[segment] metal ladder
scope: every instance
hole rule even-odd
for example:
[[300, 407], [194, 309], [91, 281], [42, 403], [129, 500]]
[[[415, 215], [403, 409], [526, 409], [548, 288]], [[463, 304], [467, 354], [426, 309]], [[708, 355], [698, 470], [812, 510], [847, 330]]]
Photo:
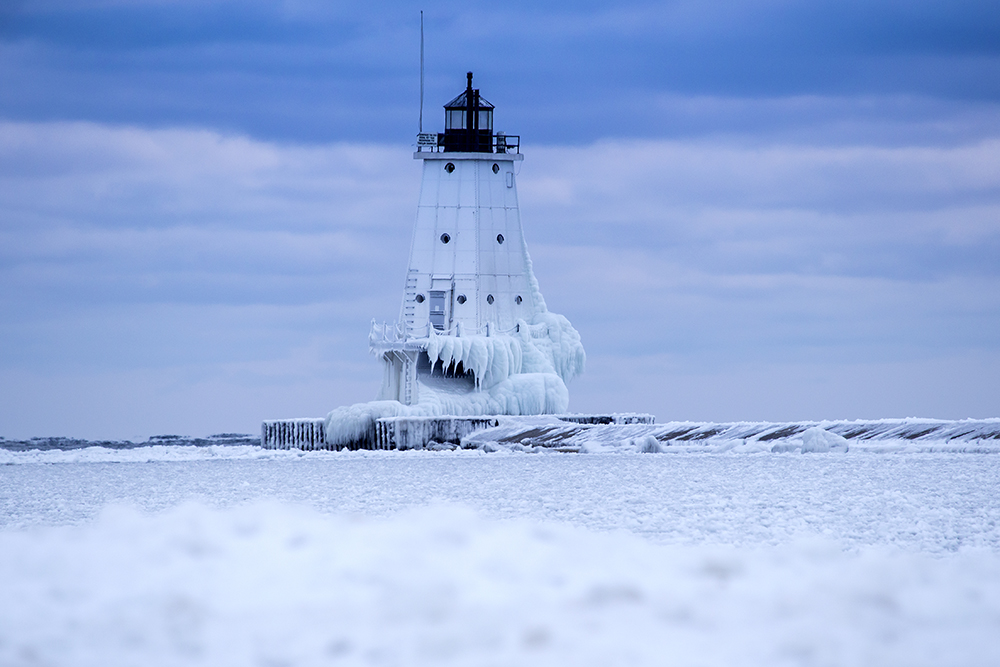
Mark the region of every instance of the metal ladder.
[[[408, 330], [414, 326], [415, 312], [415, 298], [417, 291], [417, 275], [407, 275], [404, 292], [403, 315], [403, 324]], [[410, 273], [415, 274], [415, 272]]]

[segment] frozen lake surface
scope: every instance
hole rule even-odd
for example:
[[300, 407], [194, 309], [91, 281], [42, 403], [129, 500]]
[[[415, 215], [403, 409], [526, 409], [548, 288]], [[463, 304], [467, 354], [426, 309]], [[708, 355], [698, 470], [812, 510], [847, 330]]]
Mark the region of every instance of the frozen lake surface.
[[563, 522], [598, 531], [628, 530], [658, 543], [754, 546], [779, 544], [804, 535], [822, 535], [848, 550], [871, 545], [897, 546], [926, 553], [945, 553], [973, 545], [1000, 551], [1000, 456], [964, 454], [731, 455], [650, 455], [482, 454], [478, 452], [356, 452], [301, 454], [275, 451], [273, 459], [232, 458], [134, 463], [27, 464], [0, 467], [0, 522], [7, 527], [77, 523], [94, 518], [107, 504], [123, 504], [154, 513], [190, 500], [221, 509], [263, 499], [307, 506], [324, 513], [382, 517], [407, 508], [447, 502], [471, 509], [487, 519], [528, 519]]
[[111, 665], [539, 664], [844, 665], [996, 665], [1000, 657], [1000, 455], [928, 453], [735, 454], [534, 454], [474, 451], [295, 453], [244, 448], [150, 448], [117, 452], [6, 452], [0, 471], [0, 600], [0, 664]]

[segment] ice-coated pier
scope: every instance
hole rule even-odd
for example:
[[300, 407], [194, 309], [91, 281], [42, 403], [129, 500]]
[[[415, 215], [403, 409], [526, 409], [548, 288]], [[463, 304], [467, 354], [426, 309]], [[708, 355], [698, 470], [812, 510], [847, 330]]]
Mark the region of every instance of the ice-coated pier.
[[[405, 416], [381, 418], [375, 421], [372, 429], [352, 442], [344, 444], [329, 440], [326, 436], [325, 418], [311, 418], [263, 421], [260, 446], [269, 449], [335, 450], [344, 449], [395, 450], [420, 449], [432, 449], [442, 446], [461, 446], [463, 439], [477, 432], [498, 427], [503, 423], [509, 426], [531, 428], [534, 420], [523, 418], [495, 416], [462, 416], [418, 417]], [[550, 416], [551, 420], [568, 425], [607, 425], [654, 424], [656, 418], [647, 414], [568, 414]]]
[[392, 417], [378, 419], [369, 433], [348, 444], [338, 443], [325, 438], [325, 419], [272, 420], [263, 423], [261, 445], [269, 449], [377, 449], [386, 450], [431, 449], [460, 447], [490, 450], [498, 447], [571, 452], [591, 452], [630, 450], [647, 452], [690, 451], [754, 451], [787, 452], [803, 451], [807, 433], [821, 430], [859, 451], [965, 451], [1000, 452], [1000, 419], [970, 420], [898, 419], [806, 422], [669, 422], [658, 424], [650, 414], [567, 414], [529, 417], [495, 416]]
[[268, 449], [289, 449], [296, 448], [306, 450], [313, 450], [334, 449], [326, 444], [324, 418], [298, 418], [300, 419], [266, 420], [262, 423], [261, 434], [261, 446]]

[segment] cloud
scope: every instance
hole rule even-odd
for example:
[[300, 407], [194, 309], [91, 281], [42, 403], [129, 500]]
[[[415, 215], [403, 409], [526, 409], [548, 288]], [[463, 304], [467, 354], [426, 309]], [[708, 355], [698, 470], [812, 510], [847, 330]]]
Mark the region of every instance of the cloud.
[[[571, 388], [575, 410], [643, 409], [674, 418], [823, 418], [915, 414], [944, 417], [986, 416], [1000, 376], [1000, 173], [996, 138], [942, 146], [822, 145], [751, 139], [600, 141], [586, 147], [550, 146], [530, 150], [518, 177], [525, 234], [547, 303], [573, 320], [588, 348], [589, 372]], [[1, 419], [7, 434], [132, 435], [145, 428], [199, 433], [254, 429], [261, 418], [321, 411], [372, 396], [378, 382], [378, 366], [366, 356], [368, 321], [396, 316], [419, 184], [419, 166], [405, 149], [369, 144], [298, 145], [202, 130], [154, 129], [86, 123], [0, 123], [0, 302], [6, 315], [0, 326]], [[153, 422], [148, 408], [125, 410], [147, 400], [157, 404]], [[863, 378], [866, 389], [852, 388], [850, 377]]]
[[569, 228], [574, 243], [633, 248], [645, 241], [656, 247], [698, 253], [703, 266], [714, 271], [784, 271], [921, 278], [958, 273], [997, 275], [998, 234], [997, 203], [1000, 198], [1000, 143], [991, 140], [957, 147], [823, 147], [796, 145], [740, 145], [734, 142], [602, 142], [586, 148], [537, 148], [527, 163], [521, 192], [527, 216], [555, 223], [540, 227], [543, 242], [553, 243]]
[[[763, 114], [706, 116], [663, 108], [663, 99], [781, 100], [811, 98], [875, 100], [883, 113], [893, 116], [898, 99], [917, 99], [924, 124], [950, 123], [965, 113], [964, 105], [987, 105], [986, 124], [1000, 102], [1000, 11], [987, 2], [799, 2], [655, 2], [546, 4], [516, 2], [482, 7], [450, 1], [427, 9], [427, 106], [433, 111], [463, 88], [465, 70], [474, 70], [485, 95], [497, 104], [509, 130], [551, 142], [584, 145], [606, 137], [682, 137], [722, 131], [779, 131], [786, 121]], [[324, 143], [337, 140], [410, 142], [415, 129], [418, 99], [418, 8], [403, 2], [376, 5], [303, 2], [100, 3], [26, 3], [10, 14], [0, 35], [0, 85], [19, 94], [0, 98], [0, 117], [25, 120], [87, 120], [163, 127], [184, 124], [274, 139]], [[808, 112], [790, 118], [793, 125], [812, 118]], [[881, 112], [869, 109], [864, 118], [876, 123]]]
[[706, 368], [691, 368], [684, 356], [666, 353], [644, 356], [604, 356], [588, 361], [587, 373], [571, 387], [572, 409], [579, 411], [633, 411], [654, 413], [659, 421], [714, 420], [773, 421], [812, 419], [868, 419], [937, 416], [947, 418], [980, 418], [996, 415], [995, 397], [1000, 386], [997, 377], [1000, 359], [994, 350], [981, 350], [968, 353], [915, 360], [873, 360], [830, 363], [804, 361], [722, 364]]
[[[0, 126], [0, 302], [7, 315], [0, 324], [0, 370], [11, 392], [2, 413], [6, 433], [72, 432], [105, 435], [142, 433], [170, 421], [198, 432], [242, 414], [234, 426], [253, 431], [266, 395], [276, 407], [298, 399], [303, 406], [369, 396], [377, 387], [377, 368], [367, 356], [366, 336], [371, 316], [394, 317], [408, 243], [386, 244], [386, 237], [408, 238], [418, 177], [408, 151], [361, 144], [312, 147], [272, 144], [200, 130], [145, 130], [80, 123], [31, 124], [9, 123]], [[124, 416], [122, 405], [135, 406], [138, 395], [163, 407], [156, 418], [143, 424], [151, 409]], [[198, 395], [199, 410], [189, 412], [185, 389]], [[122, 383], [135, 388], [135, 395], [121, 403]], [[68, 386], [80, 391], [72, 406], [59, 405], [73, 395]], [[344, 375], [345, 368], [359, 376], [358, 384]], [[373, 293], [394, 295], [373, 301]], [[213, 422], [211, 405], [219, 407]]]
[[[292, 228], [328, 228], [330, 216], [336, 216], [339, 224], [368, 225], [373, 211], [384, 214], [375, 219], [391, 219], [390, 210], [416, 195], [416, 184], [411, 177], [411, 192], [395, 187], [395, 196], [385, 198], [388, 183], [398, 184], [408, 157], [407, 149], [353, 144], [316, 147], [272, 144], [206, 130], [168, 129], [151, 131], [134, 127], [113, 127], [82, 123], [0, 123], [0, 147], [6, 158], [0, 173], [12, 186], [2, 195], [8, 207], [30, 206], [56, 218], [65, 202], [73, 208], [74, 220], [79, 221], [82, 208], [84, 218], [105, 225], [120, 218], [135, 227], [140, 216], [146, 228], [183, 221], [235, 225], [242, 229], [264, 222], [269, 228], [277, 224]], [[331, 209], [316, 205], [350, 192], [350, 199], [342, 198], [343, 208]], [[40, 189], [47, 195], [39, 199]]]
[[[644, 192], [657, 211], [683, 202], [714, 203], [719, 208], [737, 203], [766, 208], [820, 208], [839, 211], [902, 210], [926, 210], [940, 204], [973, 203], [993, 200], [1000, 192], [1000, 183], [994, 175], [1000, 164], [1000, 141], [990, 140], [975, 145], [946, 148], [928, 147], [885, 148], [868, 146], [822, 147], [796, 145], [746, 146], [721, 142], [608, 141], [575, 150], [577, 159], [570, 162], [574, 171], [564, 176], [575, 192], [574, 203], [593, 205], [607, 192], [620, 192], [623, 188]], [[534, 150], [547, 183], [565, 175], [550, 162], [546, 148]], [[556, 160], [565, 163], [567, 149], [555, 148]]]

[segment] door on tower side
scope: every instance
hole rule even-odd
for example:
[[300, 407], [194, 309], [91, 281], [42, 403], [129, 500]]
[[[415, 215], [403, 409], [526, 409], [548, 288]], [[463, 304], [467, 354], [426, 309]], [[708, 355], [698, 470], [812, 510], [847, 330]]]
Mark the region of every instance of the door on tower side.
[[445, 330], [446, 316], [446, 291], [429, 291], [429, 317], [432, 327], [437, 330], [441, 331]]

